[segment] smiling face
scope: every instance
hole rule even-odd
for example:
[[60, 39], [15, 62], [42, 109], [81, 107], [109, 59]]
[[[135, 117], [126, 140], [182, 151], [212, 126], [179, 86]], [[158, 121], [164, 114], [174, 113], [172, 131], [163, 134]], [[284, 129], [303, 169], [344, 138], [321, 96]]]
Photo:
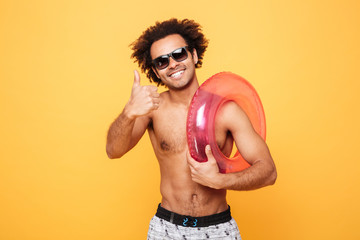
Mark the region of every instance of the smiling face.
[[[159, 70], [154, 67], [153, 66], [153, 70], [157, 76], [169, 89], [174, 90], [180, 90], [186, 87], [190, 83], [196, 79], [195, 70], [195, 64], [197, 63], [198, 59], [195, 48], [191, 54], [188, 50], [188, 55], [187, 59], [179, 62], [175, 61], [171, 56], [169, 59], [169, 64], [165, 69]], [[186, 41], [178, 34], [173, 34], [154, 42], [151, 47], [150, 52], [152, 59], [154, 59], [160, 56], [168, 54], [172, 52], [177, 49], [187, 46]]]

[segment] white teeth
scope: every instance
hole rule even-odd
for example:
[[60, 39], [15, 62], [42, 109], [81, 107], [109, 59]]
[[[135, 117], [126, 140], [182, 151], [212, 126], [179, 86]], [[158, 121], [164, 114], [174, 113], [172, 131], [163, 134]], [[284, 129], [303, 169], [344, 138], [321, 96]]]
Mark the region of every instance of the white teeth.
[[171, 77], [175, 77], [175, 78], [181, 75], [184, 71], [185, 70], [182, 70], [173, 74], [171, 74]]

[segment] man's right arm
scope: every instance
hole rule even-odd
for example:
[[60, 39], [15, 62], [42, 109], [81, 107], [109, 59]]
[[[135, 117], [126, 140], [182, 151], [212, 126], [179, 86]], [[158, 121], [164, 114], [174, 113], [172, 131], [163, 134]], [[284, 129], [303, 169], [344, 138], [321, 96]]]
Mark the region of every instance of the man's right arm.
[[155, 86], [140, 86], [140, 77], [137, 71], [135, 71], [134, 82], [132, 89], [131, 96], [128, 102], [119, 116], [111, 125], [108, 132], [107, 139], [106, 150], [109, 158], [119, 158], [135, 146], [145, 132], [150, 120], [150, 113], [158, 108], [160, 103], [160, 96]]

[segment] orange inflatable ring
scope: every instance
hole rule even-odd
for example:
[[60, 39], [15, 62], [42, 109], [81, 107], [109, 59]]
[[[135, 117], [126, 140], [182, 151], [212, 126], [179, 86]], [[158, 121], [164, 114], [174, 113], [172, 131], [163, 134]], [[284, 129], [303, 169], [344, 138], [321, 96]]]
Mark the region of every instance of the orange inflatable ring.
[[235, 74], [228, 72], [221, 72], [211, 77], [200, 86], [194, 95], [188, 112], [187, 121], [187, 138], [190, 154], [193, 158], [199, 162], [203, 162], [207, 161], [207, 157], [205, 153], [205, 146], [209, 144], [213, 154], [218, 164], [221, 173], [237, 172], [248, 168], [250, 165], [240, 154], [238, 150], [233, 158], [228, 158], [224, 155], [216, 144], [215, 133], [215, 118], [217, 111], [225, 102], [232, 101], [236, 102], [248, 116], [256, 132], [265, 140], [266, 136], [266, 131], [265, 116], [262, 104], [257, 93], [251, 84], [243, 78]]

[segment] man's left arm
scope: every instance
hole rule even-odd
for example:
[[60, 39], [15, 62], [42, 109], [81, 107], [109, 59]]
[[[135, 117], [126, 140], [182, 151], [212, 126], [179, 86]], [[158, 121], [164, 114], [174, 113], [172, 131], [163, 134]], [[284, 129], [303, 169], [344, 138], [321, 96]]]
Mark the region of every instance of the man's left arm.
[[219, 189], [244, 190], [251, 190], [274, 184], [276, 180], [277, 176], [276, 168], [265, 141], [255, 132], [247, 116], [239, 106], [235, 102], [230, 102], [224, 105], [218, 115], [217, 124], [219, 124], [232, 133], [238, 150], [242, 156], [251, 166], [243, 171], [232, 173], [223, 174], [219, 172], [219, 169], [209, 146], [205, 150], [208, 158], [208, 162], [200, 163], [191, 158], [190, 154], [188, 153], [187, 157], [193, 181], [212, 188]]

